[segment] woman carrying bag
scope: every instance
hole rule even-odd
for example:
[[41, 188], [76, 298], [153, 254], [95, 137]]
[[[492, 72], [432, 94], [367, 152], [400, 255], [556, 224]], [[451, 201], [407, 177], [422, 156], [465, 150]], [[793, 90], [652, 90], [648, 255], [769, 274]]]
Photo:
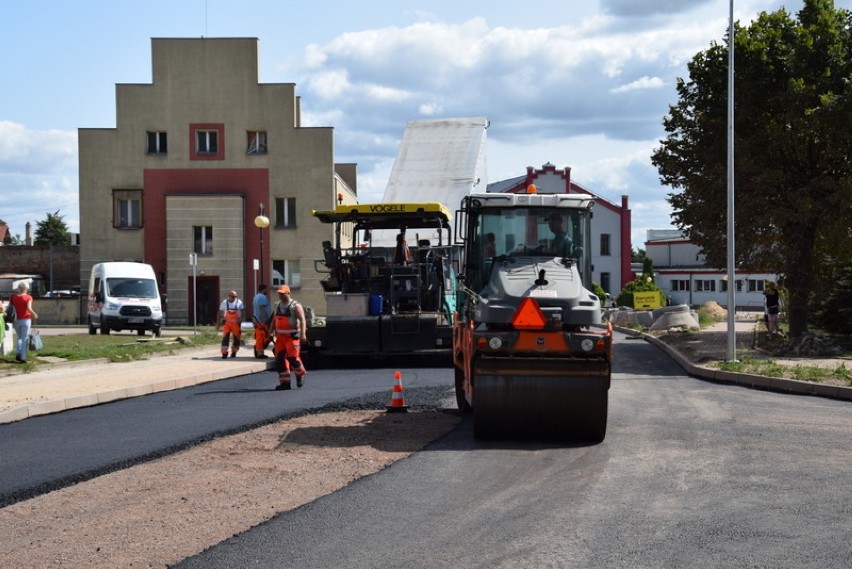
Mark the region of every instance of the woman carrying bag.
[[28, 293], [29, 287], [27, 283], [23, 282], [18, 285], [18, 293], [11, 296], [10, 303], [14, 306], [16, 313], [16, 318], [14, 324], [17, 337], [16, 354], [16, 361], [23, 363], [27, 363], [27, 356], [29, 344], [29, 338], [32, 325], [32, 320], [38, 317], [37, 313], [32, 309], [32, 297]]

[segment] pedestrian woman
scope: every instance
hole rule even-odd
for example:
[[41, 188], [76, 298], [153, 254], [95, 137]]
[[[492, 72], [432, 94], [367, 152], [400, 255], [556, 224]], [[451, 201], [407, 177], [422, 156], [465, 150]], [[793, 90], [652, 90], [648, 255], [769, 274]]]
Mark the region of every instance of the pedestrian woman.
[[25, 282], [21, 282], [17, 288], [18, 293], [11, 296], [10, 301], [16, 312], [16, 318], [14, 323], [14, 327], [17, 335], [16, 356], [16, 361], [22, 363], [27, 363], [28, 343], [30, 333], [32, 325], [32, 319], [39, 317], [32, 307], [33, 297], [28, 293], [29, 285]]
[[765, 285], [764, 293], [766, 306], [767, 322], [767, 327], [770, 334], [779, 334], [778, 320], [780, 309], [780, 303], [779, 294], [775, 283], [770, 282]]

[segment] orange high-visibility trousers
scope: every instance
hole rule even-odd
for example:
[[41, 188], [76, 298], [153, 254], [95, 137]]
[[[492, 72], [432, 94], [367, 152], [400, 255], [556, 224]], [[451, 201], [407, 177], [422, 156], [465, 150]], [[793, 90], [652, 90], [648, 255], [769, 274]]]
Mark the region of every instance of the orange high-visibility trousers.
[[225, 357], [228, 353], [229, 343], [231, 344], [231, 352], [234, 356], [238, 352], [240, 345], [241, 330], [240, 323], [241, 322], [226, 320], [222, 328], [221, 354]]
[[300, 340], [293, 338], [291, 334], [287, 333], [278, 333], [275, 337], [275, 342], [274, 351], [279, 379], [289, 379], [291, 368], [298, 379], [307, 374], [300, 356]]
[[271, 340], [269, 329], [267, 325], [254, 321], [254, 332], [255, 336], [254, 353], [256, 358], [263, 357], [264, 355], [264, 351]]

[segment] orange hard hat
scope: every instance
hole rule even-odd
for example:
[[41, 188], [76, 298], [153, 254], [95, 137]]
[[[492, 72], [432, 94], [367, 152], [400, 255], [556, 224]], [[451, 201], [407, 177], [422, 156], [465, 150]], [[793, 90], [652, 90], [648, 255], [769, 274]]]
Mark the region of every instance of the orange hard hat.
[[292, 291], [291, 290], [289, 286], [285, 284], [286, 285], [282, 285], [277, 289], [277, 293], [282, 294], [288, 294]]

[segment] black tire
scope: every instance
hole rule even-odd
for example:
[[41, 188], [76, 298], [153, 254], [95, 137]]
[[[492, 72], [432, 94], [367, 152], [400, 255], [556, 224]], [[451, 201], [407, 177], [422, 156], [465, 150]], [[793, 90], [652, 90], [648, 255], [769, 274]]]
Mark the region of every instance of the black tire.
[[145, 334], [145, 330], [143, 329], [138, 329], [137, 331], [137, 335], [140, 336], [144, 336]]
[[161, 335], [161, 327], [155, 327], [152, 332], [155, 337], [160, 337]]
[[110, 333], [110, 329], [106, 324], [102, 322], [101, 325], [100, 329], [101, 335], [109, 335]]
[[88, 320], [88, 331], [89, 335], [95, 335], [97, 332], [97, 328], [92, 322], [90, 317]]
[[469, 402], [467, 401], [463, 386], [464, 378], [464, 373], [460, 368], [456, 367], [454, 368], [455, 374], [455, 391], [457, 406], [459, 410], [462, 414], [469, 414], [472, 412], [472, 408]]

